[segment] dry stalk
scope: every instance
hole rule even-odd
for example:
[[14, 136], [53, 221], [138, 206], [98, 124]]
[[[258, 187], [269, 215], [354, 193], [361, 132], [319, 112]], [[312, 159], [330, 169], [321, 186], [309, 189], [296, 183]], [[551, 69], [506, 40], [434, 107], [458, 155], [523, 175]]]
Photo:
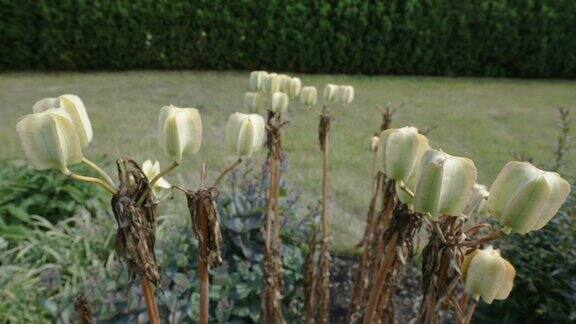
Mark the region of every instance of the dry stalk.
[[383, 243], [385, 247], [384, 256], [384, 260], [379, 267], [374, 286], [372, 288], [366, 312], [364, 319], [364, 323], [373, 323], [375, 319], [380, 323], [394, 323], [394, 309], [393, 298], [397, 284], [402, 276], [405, 265], [412, 258], [414, 249], [413, 247], [415, 234], [419, 231], [422, 221], [421, 215], [413, 212], [404, 204], [399, 203], [395, 206], [392, 218], [388, 228], [383, 236]]
[[76, 297], [75, 304], [75, 309], [77, 313], [78, 319], [77, 323], [80, 324], [92, 324], [93, 322], [93, 315], [88, 302], [86, 298], [83, 293], [81, 293]]
[[441, 323], [441, 319], [439, 313], [441, 309], [450, 306], [449, 302], [453, 299], [456, 292], [456, 288], [460, 281], [462, 260], [464, 255], [463, 244], [465, 236], [463, 233], [464, 219], [460, 217], [442, 216], [439, 221], [437, 230], [433, 232], [423, 252], [422, 272], [423, 278], [423, 298], [418, 321], [420, 323]]
[[136, 162], [129, 159], [119, 159], [117, 163], [120, 181], [119, 191], [112, 198], [111, 203], [113, 212], [118, 225], [116, 237], [116, 252], [127, 265], [131, 284], [138, 275], [141, 281], [151, 323], [159, 323], [160, 320], [153, 289], [150, 285], [158, 286], [160, 279], [159, 268], [154, 254], [155, 236], [155, 223], [157, 202], [153, 195], [146, 177]]
[[268, 118], [267, 135], [268, 158], [267, 161], [269, 172], [269, 177], [268, 200], [266, 217], [265, 236], [264, 277], [264, 287], [262, 297], [261, 320], [264, 323], [285, 323], [282, 310], [283, 265], [280, 250], [281, 243], [280, 236], [281, 225], [280, 220], [279, 196], [280, 192], [281, 168], [282, 154], [281, 129], [284, 124], [281, 120], [281, 115], [269, 112]]
[[317, 229], [314, 224], [312, 227], [310, 236], [307, 243], [308, 247], [308, 252], [304, 264], [304, 277], [305, 317], [305, 323], [310, 324], [314, 323], [316, 304], [316, 287], [317, 265], [317, 244], [318, 246], [317, 237]]
[[[378, 172], [377, 161], [377, 152], [373, 151], [372, 179], [372, 187], [369, 209], [367, 215], [366, 225], [363, 238], [357, 245], [357, 247], [364, 247], [363, 251], [355, 276], [348, 316], [350, 322], [354, 323], [358, 322], [362, 315], [368, 296], [370, 285], [374, 280], [375, 274], [372, 270], [374, 253], [376, 253], [379, 237], [382, 233], [377, 225], [382, 225], [383, 219], [390, 217], [385, 213], [393, 208], [390, 199], [394, 197], [393, 188], [382, 173]], [[395, 110], [389, 107], [385, 109], [379, 108], [382, 117], [382, 121], [378, 132], [374, 135], [379, 136], [381, 132], [390, 127]], [[377, 200], [381, 194], [383, 207], [377, 220], [375, 216]]]
[[207, 324], [209, 320], [209, 271], [210, 267], [214, 268], [222, 264], [221, 251], [222, 238], [219, 221], [219, 215], [216, 206], [216, 202], [219, 192], [216, 187], [204, 188], [206, 170], [203, 162], [201, 171], [201, 181], [200, 188], [195, 192], [178, 187], [174, 187], [184, 192], [187, 198], [187, 202], [192, 222], [192, 228], [199, 243], [200, 255], [198, 268], [198, 272], [200, 284], [200, 291], [199, 322], [202, 324]]
[[[476, 301], [468, 296], [461, 287], [462, 267], [464, 256], [492, 241], [505, 236], [502, 231], [493, 229], [489, 224], [484, 223], [476, 224], [465, 231], [464, 227], [467, 217], [460, 217], [442, 216], [434, 226], [428, 243], [423, 251], [422, 271], [423, 281], [423, 299], [417, 323], [441, 323], [440, 310], [452, 308], [455, 314], [456, 322], [460, 324], [465, 324], [470, 322], [476, 306]], [[489, 233], [483, 237], [475, 238], [476, 234], [483, 229], [490, 229]]]
[[319, 269], [318, 274], [319, 278], [318, 295], [318, 304], [316, 317], [317, 323], [325, 324], [329, 323], [330, 279], [330, 269], [331, 257], [329, 247], [328, 189], [328, 173], [330, 150], [330, 134], [332, 117], [328, 107], [324, 106], [323, 110], [320, 116], [319, 125], [319, 136], [320, 148], [323, 154], [323, 167], [322, 190], [322, 208], [321, 221], [322, 236], [319, 259]]

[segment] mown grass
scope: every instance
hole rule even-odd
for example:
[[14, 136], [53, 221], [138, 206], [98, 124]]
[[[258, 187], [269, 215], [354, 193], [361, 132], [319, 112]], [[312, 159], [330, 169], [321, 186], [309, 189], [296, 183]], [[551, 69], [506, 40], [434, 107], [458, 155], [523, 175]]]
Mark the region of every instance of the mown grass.
[[[332, 217], [331, 224], [334, 229], [334, 246], [338, 249], [348, 249], [362, 233], [370, 186], [371, 155], [368, 142], [380, 123], [376, 106], [391, 102], [393, 106], [400, 106], [394, 117], [394, 126], [414, 125], [420, 128], [438, 126], [428, 135], [432, 145], [451, 154], [471, 157], [479, 168], [479, 182], [490, 184], [504, 163], [512, 158], [512, 153], [523, 153], [543, 162], [552, 155], [557, 133], [555, 108], [560, 107], [574, 109], [576, 105], [576, 81], [541, 81], [404, 77], [379, 77], [324, 75], [300, 75], [305, 85], [314, 85], [321, 89], [325, 83], [350, 84], [356, 88], [356, 99], [348, 108], [334, 110], [333, 149], [330, 180]], [[14, 127], [19, 116], [30, 112], [34, 102], [40, 98], [67, 93], [80, 94], [89, 110], [95, 132], [95, 139], [85, 153], [92, 158], [107, 154], [112, 162], [112, 157], [129, 156], [141, 161], [150, 158], [158, 159], [164, 164], [168, 163], [157, 143], [157, 112], [161, 106], [169, 104], [184, 107], [194, 106], [201, 110], [205, 130], [203, 146], [200, 154], [189, 159], [173, 174], [167, 177], [171, 182], [194, 187], [197, 182], [200, 161], [205, 159], [211, 177], [235, 159], [224, 149], [224, 126], [230, 113], [243, 110], [243, 95], [248, 86], [248, 72], [150, 72], [117, 73], [20, 73], [0, 75], [0, 158], [17, 158], [21, 155]], [[321, 165], [317, 135], [317, 117], [296, 103], [285, 117], [291, 122], [286, 126], [285, 145], [289, 160], [288, 179], [308, 202], [315, 202], [320, 195]], [[575, 175], [576, 167], [572, 163], [576, 155], [571, 151], [565, 171]], [[258, 154], [257, 162], [263, 161], [263, 154]], [[113, 173], [113, 164], [106, 167]]]

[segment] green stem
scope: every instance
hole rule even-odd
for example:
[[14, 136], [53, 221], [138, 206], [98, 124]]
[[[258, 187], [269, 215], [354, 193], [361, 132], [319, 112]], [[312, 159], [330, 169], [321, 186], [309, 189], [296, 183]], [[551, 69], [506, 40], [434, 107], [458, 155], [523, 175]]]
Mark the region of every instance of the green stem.
[[242, 161], [242, 159], [240, 157], [236, 162], [222, 171], [216, 180], [213, 185], [213, 187], [217, 187], [220, 182], [226, 174], [227, 174], [240, 164]]
[[84, 157], [82, 159], [82, 163], [86, 164], [87, 166], [91, 168], [104, 178], [105, 181], [111, 186], [115, 187], [115, 184], [111, 177], [100, 167], [95, 163], [91, 161]]
[[172, 164], [163, 170], [150, 181], [150, 187], [154, 187], [153, 186], [157, 180], [158, 181], [161, 177], [165, 175], [177, 167], [180, 163], [181, 162], [175, 161]]
[[65, 174], [75, 180], [81, 181], [84, 182], [96, 184], [102, 187], [112, 194], [113, 195], [117, 194], [117, 190], [101, 179], [97, 178], [79, 175], [71, 172], [67, 174]]

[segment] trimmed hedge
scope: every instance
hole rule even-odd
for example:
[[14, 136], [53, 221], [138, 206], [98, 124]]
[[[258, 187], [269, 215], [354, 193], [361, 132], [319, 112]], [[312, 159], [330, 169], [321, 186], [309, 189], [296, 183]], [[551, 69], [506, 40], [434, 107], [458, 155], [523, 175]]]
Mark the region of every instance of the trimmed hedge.
[[28, 1], [0, 0], [0, 42], [0, 70], [71, 70], [164, 69], [266, 69], [305, 72], [528, 77], [576, 78], [576, 0], [271, 0], [267, 1], [251, 0], [40, 0]]

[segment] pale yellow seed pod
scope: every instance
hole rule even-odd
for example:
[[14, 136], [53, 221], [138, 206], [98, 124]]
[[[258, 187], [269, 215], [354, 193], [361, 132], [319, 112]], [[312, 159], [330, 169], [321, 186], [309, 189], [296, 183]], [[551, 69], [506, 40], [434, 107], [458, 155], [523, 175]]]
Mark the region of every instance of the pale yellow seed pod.
[[333, 84], [327, 84], [324, 89], [324, 95], [323, 93], [324, 99], [324, 101], [328, 103], [333, 102], [336, 100], [337, 96], [336, 96], [338, 88], [339, 87]]
[[513, 266], [508, 261], [501, 257], [497, 250], [493, 250], [492, 246], [488, 246], [487, 248], [475, 251], [465, 257], [462, 268], [463, 272], [462, 278], [464, 282], [465, 291], [478, 301], [481, 297], [486, 303], [491, 304], [493, 300], [503, 300], [507, 298], [512, 290], [516, 272]]
[[63, 174], [69, 174], [68, 166], [70, 166], [81, 162], [83, 157], [79, 140], [72, 123], [65, 113], [61, 114], [45, 111], [24, 116], [18, 122], [16, 127], [23, 151], [28, 162], [37, 170], [56, 169], [60, 170]]
[[337, 87], [337, 91], [335, 97], [335, 102], [336, 102], [344, 104], [348, 104], [352, 102], [354, 98], [354, 89], [352, 86], [346, 85], [341, 85]]
[[305, 105], [309, 107], [311, 107], [316, 106], [317, 102], [317, 91], [315, 87], [309, 86], [307, 87], [303, 87], [301, 91], [300, 98], [301, 102]]
[[264, 71], [254, 71], [250, 73], [250, 89], [253, 91], [262, 91], [265, 78], [268, 76], [268, 73]]
[[230, 149], [239, 157], [249, 157], [261, 148], [264, 142], [265, 130], [266, 125], [264, 120], [259, 114], [243, 114], [238, 112], [231, 115], [226, 126], [226, 142]]
[[515, 162], [507, 163], [492, 185], [487, 205], [490, 212], [499, 222], [505, 232], [515, 232], [521, 234], [540, 229], [545, 226], [558, 211], [562, 204], [566, 201], [571, 189], [570, 184], [557, 173], [540, 170], [528, 162]]
[[272, 94], [276, 92], [280, 91], [280, 89], [282, 78], [281, 76], [275, 73], [269, 73], [264, 79], [263, 84], [262, 91], [268, 94]]
[[86, 148], [93, 138], [93, 131], [92, 126], [83, 102], [78, 96], [70, 94], [66, 94], [56, 98], [44, 98], [35, 103], [33, 107], [33, 112], [36, 113], [42, 112], [51, 109], [62, 109], [67, 113], [80, 142], [82, 148]]
[[279, 92], [274, 92], [272, 96], [272, 100], [271, 111], [274, 113], [281, 113], [287, 110], [289, 104], [289, 100], [287, 95], [285, 93]]
[[166, 106], [161, 108], [159, 118], [159, 135], [160, 145], [165, 151], [168, 156], [175, 161], [180, 162], [184, 155], [195, 154], [200, 150], [202, 139], [202, 123], [200, 115], [197, 109], [191, 108], [180, 108], [172, 106]]
[[290, 79], [289, 86], [288, 94], [290, 98], [295, 98], [300, 94], [302, 87], [301, 79], [296, 77], [294, 77]]
[[[148, 180], [149, 182], [156, 177], [161, 171], [160, 164], [158, 160], [153, 162], [150, 160], [146, 160], [142, 165], [142, 171]], [[154, 189], [158, 188], [167, 189], [171, 189], [171, 185], [161, 176], [154, 184]]]
[[378, 157], [377, 161], [379, 170], [385, 174], [388, 179], [406, 182], [424, 153], [429, 147], [428, 141], [426, 137], [418, 133], [418, 129], [414, 127], [404, 127], [397, 129], [387, 129], [380, 134], [378, 145]]
[[265, 109], [265, 105], [266, 101], [265, 96], [263, 93], [259, 92], [246, 92], [244, 100], [244, 103], [245, 109], [253, 113], [259, 113], [263, 110]]
[[414, 207], [416, 211], [430, 214], [431, 218], [435, 221], [440, 215], [459, 216], [462, 214], [471, 194], [477, 175], [477, 170], [472, 160], [465, 158], [452, 156], [447, 154], [440, 150], [429, 149], [425, 153], [421, 160], [420, 173], [418, 181], [415, 190]]

